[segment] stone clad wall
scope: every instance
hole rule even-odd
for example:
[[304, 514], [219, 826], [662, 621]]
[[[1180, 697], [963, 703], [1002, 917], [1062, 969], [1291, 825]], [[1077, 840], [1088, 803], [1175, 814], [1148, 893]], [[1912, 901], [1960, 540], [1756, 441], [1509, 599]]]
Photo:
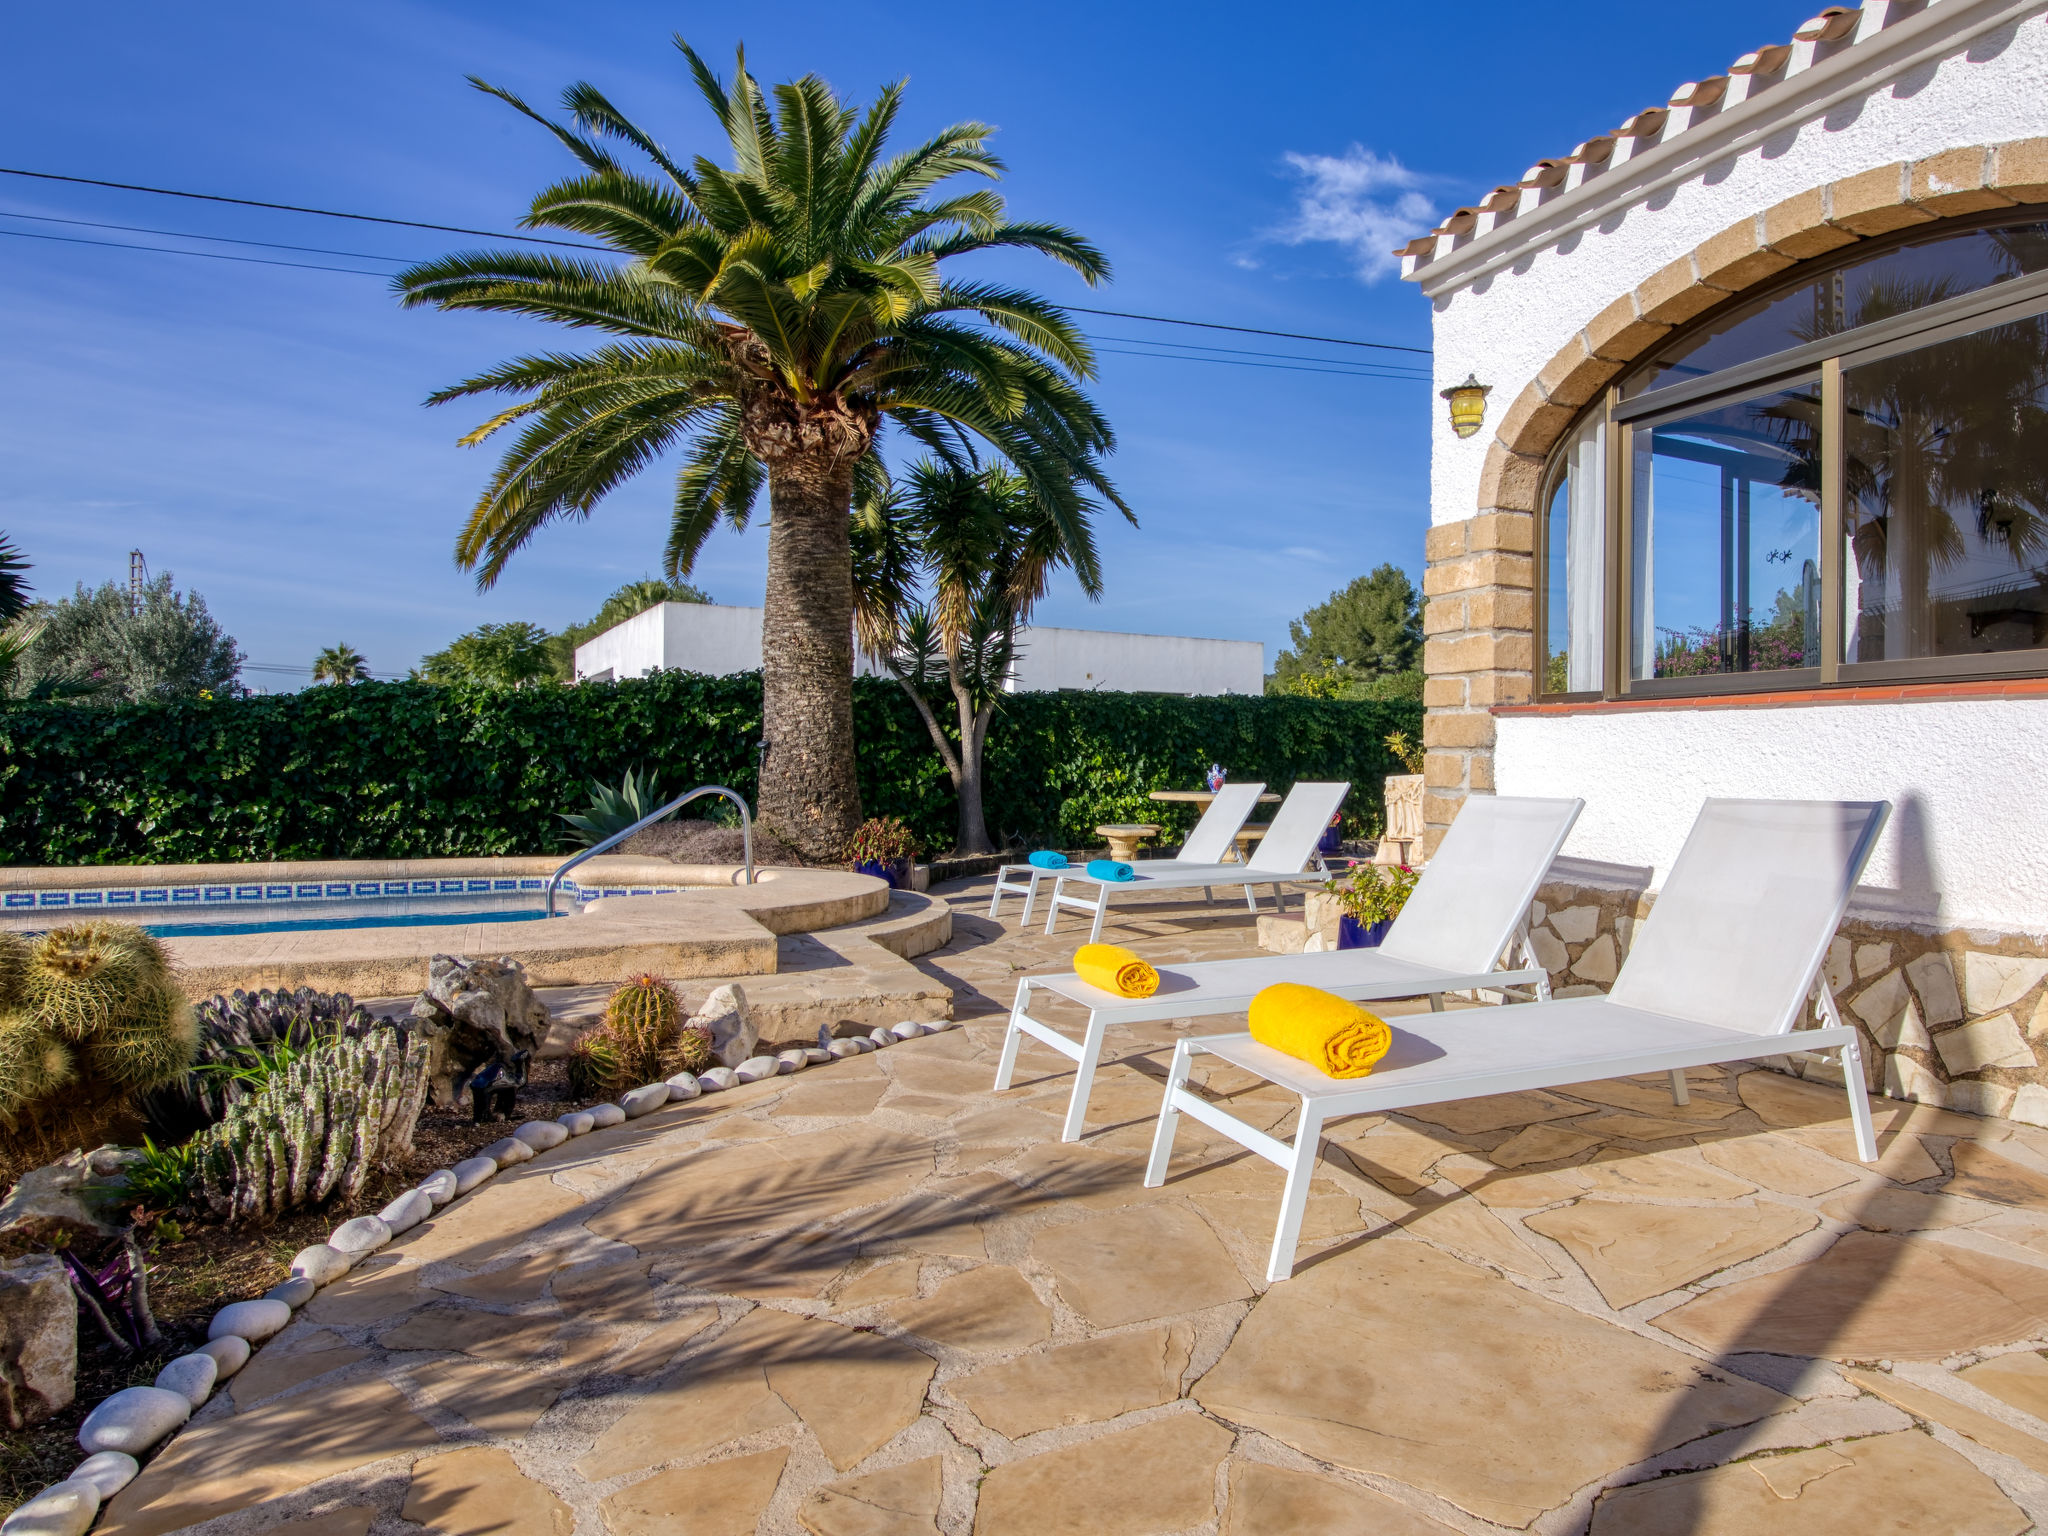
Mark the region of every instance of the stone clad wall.
[[1466, 794], [1494, 789], [1492, 708], [1530, 703], [1535, 669], [1533, 527], [1548, 455], [1580, 412], [1633, 363], [1652, 352], [1677, 326], [1812, 259], [1897, 230], [2023, 204], [2048, 202], [2048, 137], [1951, 148], [1923, 158], [1860, 170], [1747, 214], [1608, 302], [1506, 402], [1497, 397], [1478, 483], [1474, 516], [1435, 524], [1428, 536], [1424, 597], [1428, 849], [1432, 852]]
[[[1945, 932], [1851, 915], [1830, 947], [1825, 973], [1843, 1018], [1861, 1033], [1869, 1086], [1896, 1098], [2048, 1126], [2048, 960], [2048, 944], [2042, 937], [1983, 931]], [[1654, 905], [1654, 892], [1620, 885], [1555, 882], [1544, 885], [1531, 911], [1531, 944], [1560, 998], [1605, 993], [1625, 958], [1634, 929]], [[1840, 1083], [1837, 1065], [1790, 1055], [1780, 1065], [1805, 1077]]]

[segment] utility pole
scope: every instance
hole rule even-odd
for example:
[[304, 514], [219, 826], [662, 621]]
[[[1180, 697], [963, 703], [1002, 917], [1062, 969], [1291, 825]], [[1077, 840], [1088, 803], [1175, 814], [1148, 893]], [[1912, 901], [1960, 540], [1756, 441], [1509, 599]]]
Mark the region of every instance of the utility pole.
[[142, 550], [134, 549], [129, 552], [129, 589], [131, 616], [139, 615], [147, 576], [146, 565]]

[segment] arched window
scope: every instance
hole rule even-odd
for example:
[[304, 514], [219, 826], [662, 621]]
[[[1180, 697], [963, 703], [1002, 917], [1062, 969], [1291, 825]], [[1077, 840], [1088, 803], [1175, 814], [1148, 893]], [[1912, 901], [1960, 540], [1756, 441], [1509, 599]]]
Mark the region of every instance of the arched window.
[[1555, 452], [1539, 517], [1538, 688], [1547, 695], [1690, 693], [1918, 678], [2048, 672], [2048, 222], [2012, 215], [1807, 265], [1763, 295], [1732, 302], [1678, 333], [1592, 406]]

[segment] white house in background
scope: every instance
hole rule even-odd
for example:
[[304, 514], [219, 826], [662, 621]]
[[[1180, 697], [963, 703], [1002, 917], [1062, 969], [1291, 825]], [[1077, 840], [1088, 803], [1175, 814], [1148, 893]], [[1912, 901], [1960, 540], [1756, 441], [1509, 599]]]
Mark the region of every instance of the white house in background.
[[[1404, 273], [1432, 301], [1437, 382], [1452, 404], [1434, 417], [1426, 618], [1426, 816], [1434, 843], [1468, 794], [1584, 795], [1587, 804], [1536, 914], [1534, 951], [1562, 985], [1602, 989], [1705, 797], [1888, 799], [1894, 813], [1826, 969], [1879, 1082], [1905, 1098], [2048, 1124], [2048, 804], [2048, 477], [2048, 6], [2004, 0], [1874, 0], [1822, 11], [1784, 43], [1761, 48], [1503, 185], [1403, 249]], [[1461, 382], [1489, 389], [1481, 432]]]
[[[1264, 646], [1255, 642], [1053, 628], [1027, 628], [1021, 632], [1011, 691], [1095, 690], [1164, 692], [1190, 695], [1257, 694], [1264, 690]], [[640, 676], [657, 669], [680, 669], [714, 675], [755, 670], [762, 666], [762, 608], [667, 602], [644, 611], [577, 647], [574, 666], [579, 682]], [[872, 676], [880, 669], [861, 659], [857, 670]]]

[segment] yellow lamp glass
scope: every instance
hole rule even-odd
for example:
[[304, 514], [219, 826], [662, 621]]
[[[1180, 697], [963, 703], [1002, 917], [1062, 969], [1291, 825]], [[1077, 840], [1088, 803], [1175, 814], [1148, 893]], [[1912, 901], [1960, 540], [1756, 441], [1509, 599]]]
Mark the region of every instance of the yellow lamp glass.
[[1486, 399], [1491, 387], [1479, 383], [1475, 374], [1468, 374], [1467, 380], [1442, 391], [1440, 396], [1449, 403], [1449, 416], [1453, 431], [1459, 438], [1469, 438], [1478, 431], [1484, 420]]

